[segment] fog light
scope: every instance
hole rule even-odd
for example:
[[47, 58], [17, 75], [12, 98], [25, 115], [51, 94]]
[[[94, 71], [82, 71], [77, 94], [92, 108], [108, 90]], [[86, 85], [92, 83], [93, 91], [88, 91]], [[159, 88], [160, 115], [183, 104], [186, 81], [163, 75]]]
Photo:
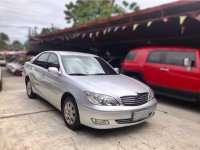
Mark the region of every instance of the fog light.
[[104, 120], [91, 118], [92, 122], [95, 124], [104, 125], [108, 125], [109, 123], [109, 121], [108, 120]]

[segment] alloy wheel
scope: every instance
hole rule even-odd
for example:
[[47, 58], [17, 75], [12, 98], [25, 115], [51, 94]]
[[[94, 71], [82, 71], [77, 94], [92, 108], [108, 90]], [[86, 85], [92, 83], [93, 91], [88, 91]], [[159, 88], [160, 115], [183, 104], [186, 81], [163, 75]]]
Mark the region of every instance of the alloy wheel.
[[27, 84], [26, 88], [28, 96], [29, 95], [31, 95], [32, 90], [30, 81], [28, 81]]
[[76, 117], [76, 113], [74, 105], [72, 102], [68, 101], [65, 105], [64, 110], [64, 115], [65, 119], [68, 124], [73, 125], [75, 123]]

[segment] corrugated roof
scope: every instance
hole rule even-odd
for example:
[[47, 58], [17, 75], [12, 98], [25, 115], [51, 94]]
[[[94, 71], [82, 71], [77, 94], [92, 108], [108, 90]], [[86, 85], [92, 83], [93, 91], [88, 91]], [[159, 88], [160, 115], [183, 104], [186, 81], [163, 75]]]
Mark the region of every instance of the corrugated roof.
[[68, 35], [76, 33], [93, 32], [93, 31], [102, 30], [105, 28], [111, 27], [119, 25], [126, 25], [134, 23], [139, 23], [151, 21], [155, 21], [165, 17], [173, 17], [183, 15], [190, 15], [191, 13], [200, 12], [200, 1], [194, 0], [187, 1], [181, 0], [179, 1], [163, 5], [156, 7], [150, 8], [136, 12], [118, 16], [113, 17], [93, 22], [87, 24], [83, 24], [78, 26], [67, 28], [50, 33], [37, 36], [31, 39], [37, 38], [38, 39], [46, 39], [55, 37], [59, 36]]

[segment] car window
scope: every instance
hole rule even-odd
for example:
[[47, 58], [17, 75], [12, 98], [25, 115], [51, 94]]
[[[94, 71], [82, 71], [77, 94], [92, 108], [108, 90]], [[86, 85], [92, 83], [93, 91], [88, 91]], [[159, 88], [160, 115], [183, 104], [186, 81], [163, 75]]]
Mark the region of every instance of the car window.
[[169, 51], [166, 53], [165, 64], [177, 65], [178, 66], [184, 66], [184, 59], [186, 58], [190, 58], [188, 59], [192, 60], [193, 64], [194, 67], [195, 65], [195, 54], [196, 53], [192, 52], [187, 51], [189, 52], [175, 51]]
[[35, 60], [40, 61], [44, 62], [47, 61], [49, 54], [50, 53], [45, 53], [41, 55]]
[[132, 51], [130, 52], [129, 52], [127, 56], [126, 55], [125, 60], [134, 60], [134, 59], [136, 55], [136, 51]]
[[33, 62], [36, 66], [37, 65], [46, 69], [48, 68], [48, 65], [47, 60], [49, 56], [49, 53], [44, 53], [42, 54], [36, 58], [37, 59]]
[[48, 60], [49, 66], [47, 67], [55, 67], [59, 69], [59, 62], [58, 58], [56, 54], [51, 54]]
[[49, 63], [56, 64], [58, 65], [59, 63], [58, 56], [57, 58], [56, 54], [51, 54], [48, 60]]
[[117, 75], [117, 74], [112, 67], [109, 66], [104, 60], [99, 57], [81, 56], [62, 56], [62, 60], [64, 68], [67, 74], [72, 75]]
[[163, 52], [161, 51], [153, 51], [152, 53], [151, 51], [148, 57], [148, 60], [146, 61], [153, 63], [162, 63], [162, 56]]

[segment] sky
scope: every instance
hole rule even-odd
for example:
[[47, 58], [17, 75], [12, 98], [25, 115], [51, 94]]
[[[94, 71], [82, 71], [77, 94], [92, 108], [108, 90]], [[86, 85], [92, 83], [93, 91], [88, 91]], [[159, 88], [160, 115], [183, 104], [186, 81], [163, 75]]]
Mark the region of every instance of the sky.
[[[44, 27], [51, 27], [51, 24], [52, 25], [61, 29], [64, 28], [72, 26], [70, 25], [72, 24], [67, 24], [64, 18], [65, 16], [64, 17], [65, 4], [70, 2], [71, 1], [75, 2], [77, 0], [0, 0], [0, 32], [2, 32], [6, 33], [9, 37], [11, 42], [14, 40], [18, 40], [22, 42], [26, 42], [28, 35], [28, 30], [30, 26], [32, 28], [37, 27], [37, 31], [40, 32], [41, 28]], [[137, 2], [141, 9], [143, 9], [161, 5], [164, 4], [176, 1], [178, 0], [128, 0], [131, 2], [135, 1], [136, 2]], [[123, 0], [116, 0], [116, 3], [120, 4]]]

